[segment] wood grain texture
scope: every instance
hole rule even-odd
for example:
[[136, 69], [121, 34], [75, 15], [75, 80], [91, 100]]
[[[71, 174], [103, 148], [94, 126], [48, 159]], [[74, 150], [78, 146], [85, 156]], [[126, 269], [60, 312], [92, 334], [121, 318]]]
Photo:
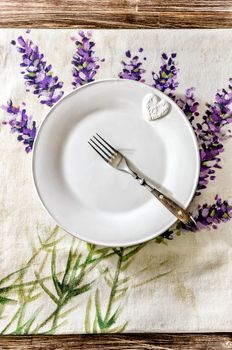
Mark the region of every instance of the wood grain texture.
[[0, 0], [0, 27], [12, 27], [61, 28], [71, 27], [94, 28], [196, 28], [228, 28], [232, 27], [232, 1], [230, 0], [157, 0], [51, 0], [31, 0], [27, 1], [17, 0]]
[[191, 1], [181, 0], [163, 0], [161, 1], [147, 0], [145, 1], [139, 1], [138, 6], [138, 11], [169, 11], [167, 12], [174, 11], [172, 12], [179, 11], [199, 11], [208, 12], [217, 11], [224, 12], [232, 10], [232, 0], [195, 0]]
[[[228, 0], [112, 0], [33, 0], [26, 1], [17, 0], [0, 0], [0, 27], [18, 27], [23, 28], [27, 27], [40, 28], [154, 28], [232, 28], [232, 1]], [[47, 350], [72, 350], [76, 349], [91, 350], [113, 350], [117, 348], [121, 350], [168, 350], [172, 349], [179, 350], [217, 350], [232, 349], [232, 334], [224, 333], [220, 334], [142, 334], [120, 335], [90, 335], [42, 336], [26, 336], [22, 337], [10, 336], [0, 336], [0, 350], [30, 350], [34, 349]]]
[[37, 350], [72, 350], [76, 349], [97, 350], [113, 350], [117, 349], [122, 350], [168, 350], [172, 349], [177, 350], [191, 350], [195, 349], [200, 350], [219, 350], [232, 349], [232, 334], [211, 335], [201, 334], [191, 335], [187, 334], [183, 335], [175, 334], [170, 335], [166, 334], [129, 334], [127, 335], [84, 335], [80, 336], [76, 335], [57, 336], [53, 337], [49, 336], [29, 336], [27, 337], [11, 336], [0, 337], [0, 350]]

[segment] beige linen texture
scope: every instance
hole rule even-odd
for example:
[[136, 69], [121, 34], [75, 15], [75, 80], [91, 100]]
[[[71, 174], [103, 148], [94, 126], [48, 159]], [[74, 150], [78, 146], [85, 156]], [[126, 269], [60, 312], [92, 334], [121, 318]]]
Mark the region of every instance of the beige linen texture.
[[[55, 323], [53, 317], [40, 329], [41, 324], [53, 313], [57, 306], [36, 280], [35, 272], [40, 271], [42, 261], [48, 252], [48, 257], [40, 274], [41, 278], [47, 277], [43, 283], [57, 296], [51, 277], [51, 265], [52, 247], [41, 247], [38, 234], [44, 242], [56, 225], [41, 207], [34, 189], [31, 174], [31, 165], [32, 153], [26, 154], [23, 146], [9, 130], [9, 125], [0, 125], [0, 177], [1, 189], [0, 212], [1, 241], [0, 248], [0, 279], [25, 266], [27, 270], [20, 274], [16, 274], [0, 284], [0, 288], [16, 285], [10, 292], [0, 290], [0, 296], [12, 299], [13, 302], [0, 303], [0, 332], [5, 333], [19, 332], [38, 333], [49, 331], [53, 333], [82, 333], [95, 331], [93, 325], [96, 312], [95, 305], [96, 290], [98, 289], [101, 308], [103, 315], [107, 307], [111, 290], [104, 277], [110, 271], [113, 278], [119, 256], [113, 255], [94, 267], [84, 279], [83, 284], [94, 281], [89, 290], [71, 299], [60, 311]], [[232, 221], [224, 224], [220, 224], [217, 230], [203, 230], [197, 233], [185, 233], [164, 244], [150, 242], [138, 252], [124, 269], [120, 271], [120, 279], [128, 277], [127, 290], [122, 298], [114, 301], [111, 309], [112, 314], [120, 304], [119, 314], [111, 331], [120, 331], [117, 327], [124, 325], [124, 332], [201, 332], [232, 331]], [[130, 49], [133, 54], [142, 46], [147, 60], [143, 61], [146, 83], [152, 84], [151, 70], [157, 72], [161, 64], [160, 57], [163, 52], [176, 52], [179, 71], [177, 95], [183, 95], [186, 88], [196, 87], [196, 97], [200, 104], [201, 116], [204, 111], [206, 102], [212, 102], [217, 90], [228, 86], [228, 80], [232, 75], [232, 30], [92, 30], [95, 55], [105, 59], [97, 73], [96, 79], [117, 77], [122, 68], [121, 61], [125, 56], [125, 51]], [[25, 100], [27, 111], [39, 125], [49, 110], [49, 106], [41, 105], [36, 95], [31, 92], [26, 92], [25, 82], [20, 72], [21, 54], [9, 43], [20, 35], [30, 38], [39, 48], [44, 55], [47, 62], [52, 64], [52, 70], [64, 84], [63, 89], [66, 94], [72, 90], [72, 57], [75, 52], [75, 45], [70, 36], [78, 36], [78, 30], [33, 30], [27, 35], [25, 30], [12, 29], [6, 30], [0, 29], [0, 105], [5, 104], [10, 98], [17, 107]], [[225, 144], [225, 151], [222, 155], [222, 169], [217, 171], [216, 178], [200, 196], [194, 200], [193, 207], [200, 203], [213, 203], [216, 193], [225, 200], [231, 197], [232, 175], [231, 171], [232, 143], [229, 139]], [[78, 242], [59, 228], [56, 239], [62, 238], [56, 245], [57, 263], [57, 272], [64, 272], [70, 247]], [[29, 281], [35, 287], [31, 296], [35, 296], [34, 300], [28, 301], [25, 296], [28, 292], [28, 285], [18, 289], [17, 284], [24, 284]], [[83, 260], [87, 253], [86, 244], [80, 242], [78, 249], [82, 254]], [[89, 299], [90, 311], [90, 329], [88, 330], [86, 310]], [[21, 316], [10, 322], [12, 318], [25, 303], [25, 308]], [[32, 325], [29, 329], [24, 325], [32, 316], [36, 312]], [[1, 110], [1, 119], [5, 114]], [[37, 255], [30, 261], [33, 254]]]

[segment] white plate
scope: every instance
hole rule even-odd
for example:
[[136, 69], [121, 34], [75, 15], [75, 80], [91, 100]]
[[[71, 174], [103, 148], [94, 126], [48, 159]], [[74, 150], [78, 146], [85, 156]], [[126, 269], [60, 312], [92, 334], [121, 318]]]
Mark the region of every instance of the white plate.
[[[148, 192], [131, 177], [112, 168], [100, 158], [87, 143], [91, 136], [98, 132], [129, 159], [147, 176], [160, 186], [184, 207], [188, 206], [193, 196], [197, 184], [199, 173], [199, 157], [196, 139], [193, 131], [186, 117], [172, 100], [157, 90], [144, 84], [129, 80], [112, 79], [98, 81], [84, 86], [67, 95], [51, 109], [40, 127], [34, 146], [33, 159], [33, 175], [36, 188], [43, 205], [60, 226], [73, 235], [88, 242], [109, 246], [126, 246], [136, 244], [153, 238], [168, 229], [176, 220], [174, 216]], [[149, 122], [144, 117], [142, 107], [144, 97], [152, 92], [169, 102], [171, 106], [168, 115], [155, 121]]]

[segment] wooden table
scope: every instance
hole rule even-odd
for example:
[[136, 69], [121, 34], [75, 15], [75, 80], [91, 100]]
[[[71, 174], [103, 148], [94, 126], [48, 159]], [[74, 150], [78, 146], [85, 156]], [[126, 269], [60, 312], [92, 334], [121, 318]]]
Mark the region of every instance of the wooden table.
[[[0, 27], [68, 28], [72, 27], [87, 28], [232, 28], [232, 1], [224, 0], [79, 0], [0, 0]], [[200, 349], [204, 350], [211, 349], [221, 350], [226, 349], [232, 349], [232, 334], [228, 333], [222, 334], [144, 334], [110, 335], [91, 335], [43, 336], [30, 336], [18, 337], [8, 336], [0, 337], [0, 350], [10, 349], [19, 350], [43, 349], [50, 350], [97, 349], [112, 350], [116, 348], [120, 350], [132, 349], [136, 350], [145, 349], [153, 350], [158, 349], [163, 350], [174, 349], [183, 350]]]
[[115, 28], [221, 28], [228, 28], [232, 27], [232, 0], [62, 0], [0, 0], [0, 27], [39, 27], [43, 28], [47, 27], [64, 28], [68, 27]]

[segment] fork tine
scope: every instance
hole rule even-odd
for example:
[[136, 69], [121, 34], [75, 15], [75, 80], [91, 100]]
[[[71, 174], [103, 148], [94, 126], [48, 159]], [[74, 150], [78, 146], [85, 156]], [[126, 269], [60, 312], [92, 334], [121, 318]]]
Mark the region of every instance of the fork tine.
[[115, 152], [113, 152], [105, 145], [100, 141], [97, 137], [93, 136], [97, 141], [97, 142], [103, 146], [105, 150], [106, 149], [111, 155], [115, 155]]
[[96, 146], [98, 150], [104, 153], [108, 160], [110, 160], [108, 159], [112, 156], [110, 155], [100, 146], [92, 139], [89, 140]]
[[89, 145], [103, 158], [107, 163], [108, 161], [108, 159], [97, 150], [88, 140]]
[[114, 148], [104, 139], [97, 133], [96, 134], [99, 138], [100, 136], [100, 139], [106, 143], [114, 152], [116, 152], [118, 151]]

